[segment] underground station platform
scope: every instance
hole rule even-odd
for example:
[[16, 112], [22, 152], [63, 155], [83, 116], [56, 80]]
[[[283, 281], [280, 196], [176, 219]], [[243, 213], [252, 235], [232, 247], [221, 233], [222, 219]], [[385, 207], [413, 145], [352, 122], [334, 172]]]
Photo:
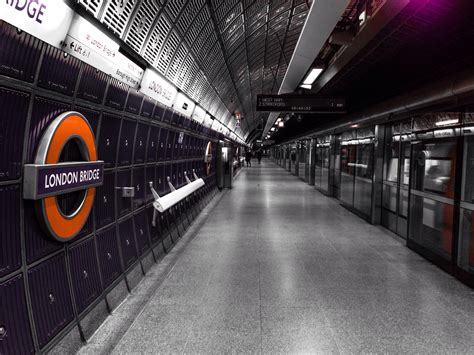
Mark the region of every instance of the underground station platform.
[[0, 355], [25, 354], [474, 354], [474, 47], [473, 0], [123, 0], [10, 0], [0, 2]]

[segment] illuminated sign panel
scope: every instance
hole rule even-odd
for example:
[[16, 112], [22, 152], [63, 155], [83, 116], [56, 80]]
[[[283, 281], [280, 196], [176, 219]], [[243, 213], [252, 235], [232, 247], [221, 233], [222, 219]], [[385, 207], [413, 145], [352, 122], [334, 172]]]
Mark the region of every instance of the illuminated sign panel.
[[195, 108], [195, 103], [185, 95], [183, 93], [179, 92], [176, 97], [176, 100], [174, 104], [174, 109], [178, 112], [188, 117], [191, 117]]
[[194, 110], [192, 117], [193, 119], [202, 124], [205, 121], [206, 117], [206, 112], [204, 109], [197, 105]]
[[[24, 175], [23, 198], [35, 200], [38, 219], [44, 230], [53, 238], [58, 241], [65, 242], [74, 238], [82, 229], [92, 209], [96, 190], [95, 186], [103, 184], [103, 161], [98, 160], [94, 134], [86, 118], [78, 112], [68, 112], [59, 116], [51, 122], [42, 137], [37, 151], [34, 164], [26, 164], [24, 168]], [[78, 199], [75, 210], [68, 214], [64, 213], [58, 200], [59, 195], [81, 190], [85, 191]], [[71, 141], [75, 141], [81, 154], [82, 161], [74, 162], [61, 162], [60, 158], [65, 145]]]
[[143, 70], [129, 59], [119, 52], [120, 45], [87, 20], [76, 14], [73, 19], [68, 33], [63, 42], [63, 50], [67, 53], [108, 74], [122, 82], [134, 88], [138, 89], [143, 74]]
[[2, 0], [0, 3], [0, 19], [56, 47], [60, 48], [70, 26], [74, 11], [61, 0]]
[[144, 94], [149, 96], [161, 103], [167, 106], [172, 107], [175, 100], [177, 94], [177, 90], [175, 86], [170, 83], [162, 76], [155, 71], [151, 69], [147, 68], [144, 73], [141, 84], [140, 91]]
[[257, 111], [276, 112], [306, 112], [329, 113], [344, 113], [346, 110], [346, 103], [344, 99], [336, 98], [325, 98], [306, 96], [269, 95], [257, 95]]

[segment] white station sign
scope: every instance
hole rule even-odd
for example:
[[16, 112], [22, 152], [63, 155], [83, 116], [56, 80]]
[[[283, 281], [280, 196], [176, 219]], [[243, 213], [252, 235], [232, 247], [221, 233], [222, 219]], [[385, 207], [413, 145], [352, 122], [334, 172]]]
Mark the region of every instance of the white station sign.
[[179, 92], [176, 97], [176, 99], [174, 105], [174, 109], [178, 112], [188, 117], [191, 117], [196, 106], [194, 102], [181, 92]]
[[134, 88], [138, 88], [144, 71], [134, 63], [119, 52], [120, 45], [87, 20], [76, 14], [73, 19], [69, 30], [64, 42], [63, 50], [92, 66], [108, 74], [126, 84]]
[[192, 118], [198, 122], [202, 124], [205, 120], [206, 116], [206, 111], [198, 105], [197, 104], [194, 110]]
[[175, 100], [177, 94], [177, 90], [175, 86], [168, 82], [165, 78], [155, 71], [149, 68], [148, 67], [145, 71], [142, 79], [140, 91], [144, 94], [147, 95], [161, 103], [171, 108]]
[[208, 127], [211, 128], [212, 125], [214, 121], [212, 119], [210, 114], [206, 113], [204, 124]]
[[70, 26], [74, 13], [72, 9], [61, 0], [4, 0], [0, 2], [0, 19], [42, 40], [55, 47], [60, 48]]

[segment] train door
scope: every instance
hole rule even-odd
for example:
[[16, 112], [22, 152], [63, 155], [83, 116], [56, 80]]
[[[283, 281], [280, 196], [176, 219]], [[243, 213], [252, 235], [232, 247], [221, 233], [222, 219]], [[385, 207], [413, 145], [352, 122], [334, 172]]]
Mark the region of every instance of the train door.
[[336, 136], [333, 141], [334, 145], [332, 153], [334, 156], [334, 163], [333, 184], [332, 188], [333, 192], [333, 196], [338, 199], [340, 199], [340, 190], [341, 186], [340, 182], [341, 176], [341, 136]]
[[[385, 143], [385, 153], [383, 179], [382, 223], [386, 227], [405, 239], [407, 238], [408, 204], [409, 188], [410, 168], [411, 140], [412, 136], [409, 132], [411, 128], [411, 122], [406, 123], [402, 123], [401, 130], [399, 124], [390, 127], [386, 127]], [[409, 130], [404, 132], [404, 127]]]
[[458, 250], [456, 264], [460, 271], [463, 279], [472, 286], [474, 286], [474, 127], [463, 129], [465, 135], [463, 147], [464, 151], [462, 164], [463, 168], [461, 193], [458, 241]]
[[354, 201], [354, 180], [356, 159], [357, 147], [356, 145], [349, 142], [344, 142], [341, 144], [340, 155], [341, 159], [340, 190], [340, 200], [349, 206], [352, 206]]
[[458, 142], [458, 138], [454, 136], [447, 138], [440, 138], [422, 139], [412, 143], [412, 154], [410, 192], [410, 203], [408, 245], [434, 261], [442, 267], [450, 270], [453, 250], [453, 244], [455, 204], [455, 188]]

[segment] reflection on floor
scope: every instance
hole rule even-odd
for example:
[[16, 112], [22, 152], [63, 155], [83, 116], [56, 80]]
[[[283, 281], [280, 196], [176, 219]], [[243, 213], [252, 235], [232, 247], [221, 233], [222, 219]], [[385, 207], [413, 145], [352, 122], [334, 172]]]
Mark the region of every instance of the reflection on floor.
[[165, 353], [226, 353], [231, 352], [270, 353], [354, 353], [358, 352], [387, 353], [474, 353], [474, 292], [405, 247], [401, 241], [381, 227], [370, 225], [341, 207], [336, 200], [324, 196], [271, 162], [265, 161], [244, 170], [236, 181], [233, 189], [226, 192], [200, 227], [175, 259], [173, 267], [159, 287], [153, 291], [142, 311], [122, 337], [112, 344], [103, 344], [107, 325], [100, 329], [83, 353], [96, 353], [103, 349], [113, 349], [114, 353], [160, 352]]

